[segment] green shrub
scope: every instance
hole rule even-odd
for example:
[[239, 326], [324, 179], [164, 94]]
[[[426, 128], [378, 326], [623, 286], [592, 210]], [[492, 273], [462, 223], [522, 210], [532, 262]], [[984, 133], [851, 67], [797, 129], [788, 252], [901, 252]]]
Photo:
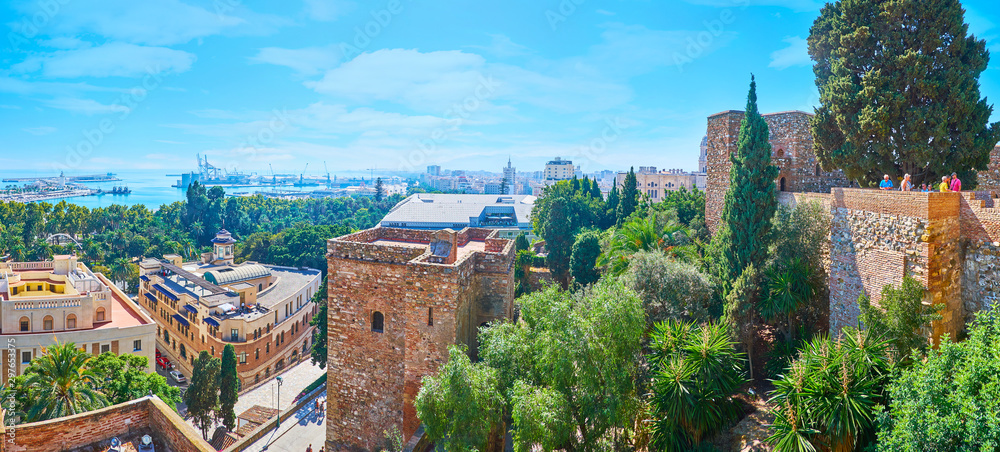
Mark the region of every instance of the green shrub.
[[716, 292], [716, 287], [711, 280], [693, 265], [676, 261], [659, 251], [652, 252], [640, 251], [633, 255], [625, 279], [628, 285], [639, 294], [647, 314], [647, 324], [651, 325], [657, 322], [671, 319], [684, 320], [707, 321], [720, 315], [721, 303]]
[[973, 451], [1000, 450], [1000, 353], [1000, 313], [994, 308], [978, 313], [970, 329], [969, 337], [959, 344], [945, 338], [938, 350], [930, 351], [925, 361], [915, 361], [912, 366], [903, 370], [889, 386], [888, 391], [892, 401], [879, 429], [879, 451]]

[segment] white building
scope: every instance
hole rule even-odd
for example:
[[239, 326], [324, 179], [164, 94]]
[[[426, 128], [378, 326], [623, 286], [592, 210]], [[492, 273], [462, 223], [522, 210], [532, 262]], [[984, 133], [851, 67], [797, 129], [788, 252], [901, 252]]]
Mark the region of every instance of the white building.
[[94, 273], [73, 255], [56, 255], [52, 261], [0, 263], [0, 336], [8, 348], [2, 358], [2, 380], [5, 384], [10, 376], [22, 374], [32, 359], [40, 355], [43, 348], [56, 344], [70, 343], [95, 355], [106, 352], [144, 356], [148, 358], [148, 371], [153, 371], [155, 341], [157, 326], [151, 317], [147, 315], [125, 294], [100, 273]]
[[570, 160], [564, 160], [557, 156], [555, 159], [548, 162], [545, 167], [544, 180], [549, 186], [553, 182], [563, 180], [568, 180], [573, 178], [576, 173], [576, 168]]

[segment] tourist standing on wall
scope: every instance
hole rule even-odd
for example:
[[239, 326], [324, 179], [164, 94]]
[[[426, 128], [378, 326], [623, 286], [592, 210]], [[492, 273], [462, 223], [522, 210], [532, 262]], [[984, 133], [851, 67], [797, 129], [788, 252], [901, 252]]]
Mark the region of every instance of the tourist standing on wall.
[[940, 192], [946, 192], [950, 191], [949, 188], [949, 180], [948, 176], [942, 176], [941, 183], [939, 187]]
[[908, 174], [905, 174], [902, 183], [901, 181], [900, 190], [903, 191], [911, 191], [913, 187], [912, 183], [910, 179], [911, 175], [907, 173]]
[[957, 192], [961, 191], [961, 182], [956, 173], [953, 172], [951, 176], [950, 189], [950, 191], [954, 191]]
[[894, 186], [888, 174], [885, 174], [883, 180], [880, 184], [879, 188], [882, 190], [892, 190]]

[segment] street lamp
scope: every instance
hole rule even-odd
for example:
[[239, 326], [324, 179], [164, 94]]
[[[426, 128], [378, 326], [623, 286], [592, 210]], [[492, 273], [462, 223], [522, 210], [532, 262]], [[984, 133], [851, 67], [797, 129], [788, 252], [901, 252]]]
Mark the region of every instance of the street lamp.
[[276, 376], [277, 386], [277, 404], [278, 416], [276, 430], [280, 427], [280, 388], [283, 382], [281, 376]]

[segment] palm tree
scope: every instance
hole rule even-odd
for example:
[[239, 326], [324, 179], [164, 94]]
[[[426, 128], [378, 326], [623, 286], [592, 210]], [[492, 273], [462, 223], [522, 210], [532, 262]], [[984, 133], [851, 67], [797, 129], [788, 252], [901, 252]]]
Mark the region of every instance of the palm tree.
[[196, 239], [200, 238], [204, 235], [205, 229], [203, 223], [200, 221], [196, 221], [190, 225], [190, 230], [193, 236], [194, 235]]
[[25, 372], [27, 389], [31, 396], [27, 413], [27, 421], [32, 422], [57, 418], [107, 406], [109, 401], [96, 389], [97, 375], [87, 366], [94, 356], [77, 348], [74, 343], [58, 344], [43, 349], [42, 355], [33, 360]]
[[651, 215], [646, 219], [634, 218], [612, 232], [606, 251], [598, 259], [598, 266], [608, 266], [612, 275], [619, 275], [624, 272], [628, 265], [628, 257], [637, 252], [644, 251], [664, 250], [672, 257], [689, 261], [693, 257], [697, 257], [697, 252], [689, 230], [681, 224], [675, 221], [671, 221], [661, 228], [657, 224], [656, 217]]

